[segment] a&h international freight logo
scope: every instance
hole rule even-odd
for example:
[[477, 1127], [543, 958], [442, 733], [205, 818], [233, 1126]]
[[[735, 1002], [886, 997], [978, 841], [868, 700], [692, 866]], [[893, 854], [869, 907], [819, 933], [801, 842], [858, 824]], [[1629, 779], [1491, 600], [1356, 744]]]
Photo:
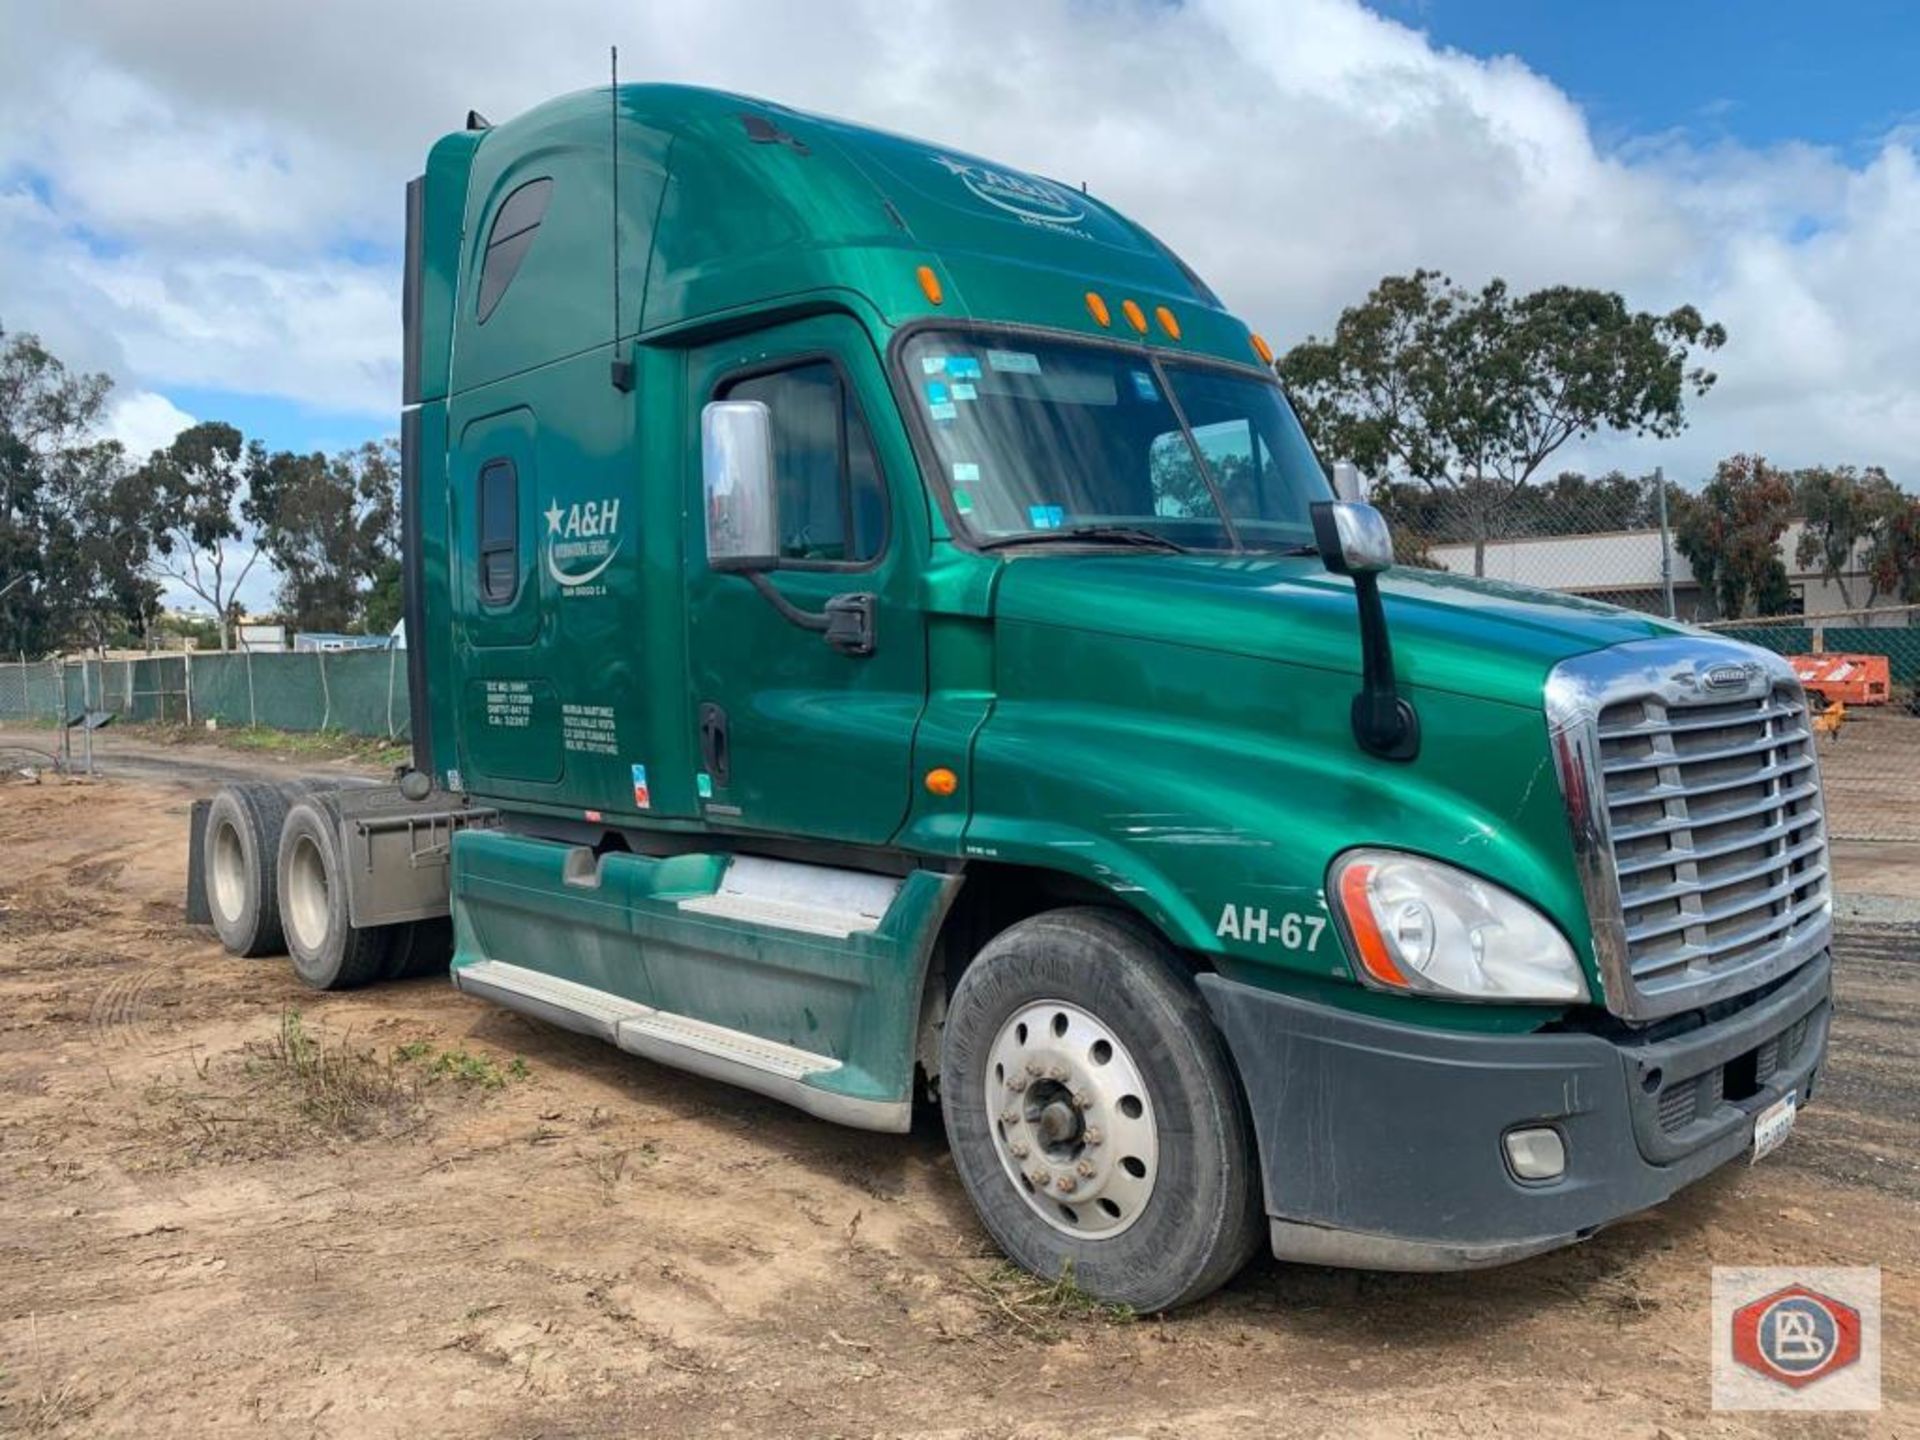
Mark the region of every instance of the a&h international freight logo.
[[1879, 1409], [1880, 1399], [1880, 1274], [1878, 1268], [1715, 1268], [1713, 1275], [1714, 1364], [1713, 1395], [1715, 1409], [1820, 1410]]

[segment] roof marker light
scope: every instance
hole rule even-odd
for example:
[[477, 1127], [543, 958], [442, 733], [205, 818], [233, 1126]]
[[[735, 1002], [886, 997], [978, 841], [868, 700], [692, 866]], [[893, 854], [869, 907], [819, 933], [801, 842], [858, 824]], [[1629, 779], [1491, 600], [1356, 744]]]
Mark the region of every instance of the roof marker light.
[[1123, 302], [1122, 309], [1130, 325], [1138, 332], [1144, 334], [1147, 330], [1147, 322], [1145, 314], [1139, 305], [1132, 299], [1128, 299]]
[[921, 265], [916, 272], [920, 286], [930, 303], [937, 306], [943, 303], [943, 291], [939, 278], [930, 265]]
[[1181, 340], [1181, 330], [1177, 319], [1168, 306], [1157, 306], [1154, 312], [1155, 317], [1163, 330], [1170, 338], [1176, 341]]
[[1274, 360], [1274, 353], [1266, 340], [1257, 333], [1251, 333], [1250, 338], [1251, 347], [1263, 364], [1271, 366]]
[[1085, 296], [1086, 306], [1093, 319], [1103, 328], [1109, 327], [1111, 323], [1110, 311], [1104, 299], [1096, 292], [1089, 290]]

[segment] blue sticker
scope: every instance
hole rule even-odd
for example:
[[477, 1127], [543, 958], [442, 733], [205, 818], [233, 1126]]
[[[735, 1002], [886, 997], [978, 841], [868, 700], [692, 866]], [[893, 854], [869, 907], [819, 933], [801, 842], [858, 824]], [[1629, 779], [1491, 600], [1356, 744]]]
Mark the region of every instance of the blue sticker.
[[936, 404], [944, 402], [949, 399], [948, 385], [939, 381], [928, 381], [926, 385], [927, 394], [929, 401]]
[[952, 466], [952, 477], [954, 482], [963, 484], [977, 482], [980, 478], [980, 468], [977, 463], [969, 462], [954, 462]]
[[942, 356], [925, 356], [922, 360], [923, 373], [927, 375], [935, 375], [944, 372], [948, 365], [948, 357]]
[[1035, 529], [1043, 529], [1060, 528], [1064, 522], [1064, 510], [1062, 506], [1054, 505], [1031, 505], [1029, 509], [1030, 526]]
[[976, 390], [974, 385], [970, 383], [956, 382], [951, 387], [952, 398], [956, 401], [971, 401], [976, 399]]
[[633, 796], [635, 808], [641, 810], [650, 810], [650, 791], [646, 766], [641, 764], [632, 764], [631, 772]]
[[932, 419], [936, 421], [950, 421], [956, 418], [957, 412], [956, 406], [950, 402], [944, 403], [934, 403], [929, 406], [929, 412]]
[[982, 368], [978, 359], [964, 356], [943, 357], [947, 375], [955, 379], [979, 379], [982, 373]]
[[989, 365], [998, 372], [1038, 375], [1041, 371], [1039, 358], [1035, 353], [998, 350], [989, 350], [987, 357]]
[[711, 774], [703, 771], [696, 774], [696, 785], [698, 796], [703, 800], [712, 798], [713, 792], [713, 784]]
[[1150, 372], [1136, 370], [1131, 372], [1134, 386], [1137, 394], [1142, 400], [1153, 401], [1158, 399], [1156, 386]]

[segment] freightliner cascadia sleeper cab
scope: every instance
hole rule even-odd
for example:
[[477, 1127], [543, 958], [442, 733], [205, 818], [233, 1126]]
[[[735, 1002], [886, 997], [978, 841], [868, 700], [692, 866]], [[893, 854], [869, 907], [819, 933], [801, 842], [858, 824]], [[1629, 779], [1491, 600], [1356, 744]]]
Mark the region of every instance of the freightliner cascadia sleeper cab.
[[1165, 245], [1091, 195], [960, 153], [718, 92], [640, 85], [577, 95], [440, 140], [408, 194], [403, 452], [413, 769], [389, 787], [298, 794], [239, 786], [202, 808], [194, 893], [233, 950], [290, 949], [303, 979], [336, 987], [447, 960], [460, 990], [854, 1126], [904, 1132], [919, 1093], [938, 1100], [959, 1174], [987, 1229], [1019, 1264], [1146, 1310], [1189, 1302], [1224, 1282], [1264, 1243], [1281, 1257], [1399, 1270], [1489, 1265], [1568, 1243], [1782, 1137], [1820, 1077], [1830, 1009], [1828, 856], [1804, 693], [1780, 658], [1632, 611], [1399, 567], [1377, 512], [1338, 502], [1269, 367], [1270, 352]]

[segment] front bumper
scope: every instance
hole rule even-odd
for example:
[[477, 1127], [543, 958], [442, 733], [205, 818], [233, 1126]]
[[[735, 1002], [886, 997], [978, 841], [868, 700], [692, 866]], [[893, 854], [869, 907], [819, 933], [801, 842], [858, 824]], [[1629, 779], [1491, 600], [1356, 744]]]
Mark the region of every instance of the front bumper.
[[[1584, 1238], [1608, 1222], [1647, 1208], [1748, 1150], [1755, 1114], [1791, 1090], [1804, 1105], [1824, 1064], [1831, 1007], [1831, 960], [1822, 953], [1758, 1000], [1688, 1027], [1686, 1019], [1615, 1038], [1577, 1032], [1489, 1035], [1442, 1031], [1373, 1019], [1204, 974], [1198, 982], [1234, 1056], [1255, 1119], [1274, 1253], [1285, 1259], [1388, 1270], [1460, 1269], [1504, 1263]], [[1561, 1178], [1546, 1182], [1520, 1181], [1507, 1170], [1502, 1136], [1515, 1126], [1552, 1125], [1562, 1133], [1567, 1163]]]

